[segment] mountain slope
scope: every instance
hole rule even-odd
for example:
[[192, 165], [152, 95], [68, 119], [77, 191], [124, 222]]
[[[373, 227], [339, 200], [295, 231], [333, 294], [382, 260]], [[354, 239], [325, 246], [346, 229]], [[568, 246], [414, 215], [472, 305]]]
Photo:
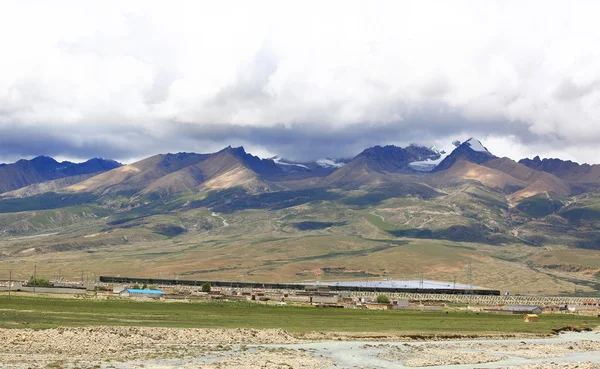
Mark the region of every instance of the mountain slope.
[[103, 194], [112, 194], [123, 191], [137, 191], [141, 190], [156, 180], [164, 176], [200, 162], [209, 158], [211, 155], [188, 153], [180, 153], [176, 154], [161, 154], [130, 164], [112, 170], [93, 177], [87, 180], [65, 189], [71, 192], [95, 192]]
[[100, 173], [93, 173], [91, 174], [83, 174], [37, 183], [11, 191], [0, 194], [0, 198], [21, 198], [33, 196], [50, 192], [57, 192], [65, 188], [86, 180]]
[[28, 186], [32, 184], [40, 183], [57, 179], [89, 174], [103, 172], [122, 166], [116, 161], [101, 159], [92, 159], [82, 163], [62, 162], [58, 162], [52, 158], [44, 156], [40, 156], [30, 160], [20, 160], [12, 164], [7, 164], [0, 166], [0, 193], [11, 191]]
[[245, 152], [244, 147], [236, 148], [228, 147], [197, 164], [189, 166], [164, 176], [151, 183], [141, 192], [147, 194], [151, 193], [166, 194], [176, 193], [198, 188], [213, 190], [220, 190], [235, 187], [242, 187], [254, 192], [266, 191], [269, 186], [258, 178], [263, 177], [271, 177], [282, 172], [272, 160], [262, 160]]
[[[512, 177], [524, 182], [529, 186], [537, 182], [545, 183], [545, 190], [542, 192], [548, 191], [553, 192], [561, 196], [565, 196], [571, 193], [571, 186], [559, 178], [551, 174], [532, 169], [522, 164], [516, 162], [508, 158], [498, 158], [487, 161], [484, 165], [487, 167], [495, 169], [504, 172]], [[529, 189], [530, 193], [536, 194], [534, 188]]]
[[571, 161], [567, 161], [559, 159], [541, 159], [538, 155], [532, 159], [521, 159], [519, 163], [536, 170], [550, 173], [564, 180], [575, 183], [596, 183], [600, 182], [600, 165], [579, 164]]
[[442, 186], [450, 184], [458, 184], [466, 180], [474, 180], [492, 188], [503, 189], [508, 186], [522, 188], [528, 186], [527, 182], [513, 177], [510, 175], [499, 170], [465, 160], [458, 160], [449, 168], [443, 171], [436, 172], [429, 177], [428, 180], [438, 186]]
[[432, 172], [437, 172], [449, 169], [456, 163], [462, 160], [477, 164], [482, 164], [496, 157], [492, 154], [483, 146], [479, 140], [472, 138], [461, 144], [456, 148], [434, 168]]
[[[35, 264], [43, 277], [54, 274], [58, 261], [62, 269], [93, 271], [104, 274], [150, 276], [177, 272], [181, 278], [235, 280], [241, 276], [249, 280], [286, 281], [343, 280], [365, 278], [413, 279], [420, 269], [430, 278], [449, 281], [463, 274], [466, 263], [472, 263], [474, 284], [515, 290], [522, 285], [549, 293], [572, 293], [574, 287], [600, 291], [600, 192], [592, 186], [578, 186], [552, 174], [492, 155], [479, 143], [469, 139], [467, 146], [454, 151], [448, 168], [430, 174], [413, 171], [410, 163], [430, 160], [440, 153], [422, 148], [375, 147], [366, 150], [344, 166], [324, 176], [309, 174], [307, 178], [290, 180], [290, 174], [281, 166], [303, 164], [262, 160], [245, 152], [244, 148], [227, 148], [215, 154], [162, 154], [92, 177], [70, 186], [69, 193], [60, 190], [67, 182], [86, 178], [87, 174], [44, 182], [11, 192], [16, 198], [0, 199], [0, 255], [5, 263], [19, 266], [20, 277], [27, 278]], [[23, 198], [43, 189], [54, 192]], [[570, 186], [583, 189], [570, 192]]]
[[414, 174], [419, 173], [410, 166], [411, 163], [424, 161], [428, 159], [436, 159], [440, 157], [440, 153], [428, 148], [415, 145], [411, 145], [405, 148], [389, 145], [384, 147], [380, 146], [371, 147], [365, 150], [348, 163], [334, 172], [325, 179], [325, 183], [330, 186], [362, 186], [370, 183], [374, 184], [398, 180], [393, 174]]

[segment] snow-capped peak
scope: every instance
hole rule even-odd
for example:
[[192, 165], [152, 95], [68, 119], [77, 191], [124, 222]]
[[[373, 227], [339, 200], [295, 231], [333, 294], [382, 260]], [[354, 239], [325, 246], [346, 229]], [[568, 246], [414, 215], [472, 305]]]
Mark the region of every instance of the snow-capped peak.
[[491, 155], [491, 153], [482, 145], [480, 141], [474, 138], [471, 138], [465, 142], [468, 143], [471, 149], [475, 151], [480, 152], [486, 153]]
[[342, 167], [346, 164], [342, 162], [337, 162], [332, 159], [328, 158], [324, 158], [316, 161], [316, 163], [320, 166], [324, 168], [340, 168]]
[[442, 155], [446, 153], [445, 150], [441, 150], [439, 149], [434, 145], [428, 146], [422, 145], [415, 143], [410, 143], [409, 147], [424, 148], [425, 148], [431, 151], [435, 154], [439, 154]]
[[441, 150], [439, 149], [435, 146], [430, 146], [429, 149], [430, 150], [437, 154], [443, 155], [447, 153], [446, 152], [445, 150]]

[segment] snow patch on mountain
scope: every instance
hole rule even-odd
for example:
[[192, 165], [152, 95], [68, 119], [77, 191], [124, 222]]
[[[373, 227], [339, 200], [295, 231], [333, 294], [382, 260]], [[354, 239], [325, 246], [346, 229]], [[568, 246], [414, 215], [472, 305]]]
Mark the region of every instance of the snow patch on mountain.
[[479, 140], [472, 138], [470, 138], [470, 139], [466, 141], [468, 143], [472, 150], [479, 152], [482, 152], [487, 153], [491, 155], [491, 153], [483, 146]]
[[428, 157], [423, 160], [421, 160], [409, 163], [408, 166], [412, 169], [421, 172], [431, 172], [448, 154], [443, 150], [438, 149], [437, 147], [433, 146], [428, 147], [412, 143], [410, 146], [417, 147], [425, 148], [431, 152], [431, 156]]
[[290, 166], [295, 166], [299, 167], [309, 170], [311, 169], [307, 167], [308, 166], [302, 164], [290, 162], [282, 161], [285, 160], [281, 158], [276, 156], [276, 157], [271, 158], [275, 163], [279, 165]]
[[328, 158], [323, 158], [325, 159], [320, 159], [315, 162], [320, 166], [324, 168], [340, 168], [342, 167], [346, 164], [342, 162], [337, 162], [333, 160]]
[[425, 160], [413, 162], [409, 163], [409, 167], [414, 170], [421, 172], [430, 172], [449, 155], [444, 150], [440, 151], [434, 148], [429, 148], [440, 156], [437, 158], [429, 158]]

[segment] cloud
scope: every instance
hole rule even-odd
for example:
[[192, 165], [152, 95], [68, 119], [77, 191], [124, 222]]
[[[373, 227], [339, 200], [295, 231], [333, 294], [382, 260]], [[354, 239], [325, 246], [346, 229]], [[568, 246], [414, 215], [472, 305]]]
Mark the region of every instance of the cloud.
[[555, 2], [409, 2], [383, 1], [372, 7], [360, 1], [302, 2], [297, 3], [268, 1], [169, 4], [149, 1], [91, 3], [72, 1], [22, 3], [9, 1], [0, 3], [0, 39], [5, 57], [0, 59], [0, 160], [43, 154], [79, 158], [101, 156], [126, 161], [166, 151], [213, 151], [227, 145], [242, 144], [266, 155], [277, 154], [299, 160], [354, 155], [370, 145], [418, 142], [451, 148], [452, 140], [478, 136], [498, 155], [560, 155], [580, 161], [600, 162], [600, 155], [594, 149], [600, 140], [600, 49], [592, 47], [600, 36], [595, 17], [600, 10], [597, 2], [578, 2], [577, 7]]

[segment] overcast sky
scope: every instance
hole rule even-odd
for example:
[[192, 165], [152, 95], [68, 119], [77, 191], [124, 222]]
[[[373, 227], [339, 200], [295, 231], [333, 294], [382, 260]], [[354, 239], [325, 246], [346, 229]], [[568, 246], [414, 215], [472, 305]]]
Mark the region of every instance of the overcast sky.
[[18, 1], [0, 1], [0, 163], [41, 155], [80, 160], [96, 156], [128, 162], [158, 153], [186, 151], [211, 152], [228, 145], [243, 145], [249, 151], [263, 157], [278, 155], [297, 160], [353, 156], [371, 145], [420, 143], [451, 149], [451, 141], [478, 137], [492, 153], [517, 159], [538, 155], [600, 164], [600, 28], [598, 21], [600, 2], [506, 1], [361, 1], [231, 1]]

